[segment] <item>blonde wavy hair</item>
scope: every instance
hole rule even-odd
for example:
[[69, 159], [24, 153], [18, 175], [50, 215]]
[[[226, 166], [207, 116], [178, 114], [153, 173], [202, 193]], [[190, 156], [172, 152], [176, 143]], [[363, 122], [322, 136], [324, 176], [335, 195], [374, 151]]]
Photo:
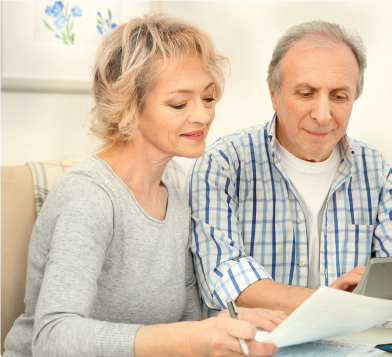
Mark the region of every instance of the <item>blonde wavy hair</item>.
[[[186, 59], [188, 55], [195, 53], [199, 54], [205, 69], [210, 72], [216, 85], [214, 96], [217, 102], [221, 97], [224, 89], [225, 79], [223, 68], [228, 62], [227, 58], [219, 54], [210, 36], [200, 28], [180, 18], [165, 14], [147, 14], [142, 18], [134, 18], [127, 22], [120, 25], [103, 39], [97, 52], [93, 72], [93, 82], [92, 93], [96, 104], [92, 110], [93, 117], [90, 129], [91, 133], [102, 141], [99, 152], [103, 153], [121, 150], [125, 142], [133, 139], [137, 136], [139, 123], [139, 116], [144, 107], [147, 96], [156, 79], [168, 74]], [[159, 68], [155, 64], [158, 59], [163, 59], [163, 67]]]

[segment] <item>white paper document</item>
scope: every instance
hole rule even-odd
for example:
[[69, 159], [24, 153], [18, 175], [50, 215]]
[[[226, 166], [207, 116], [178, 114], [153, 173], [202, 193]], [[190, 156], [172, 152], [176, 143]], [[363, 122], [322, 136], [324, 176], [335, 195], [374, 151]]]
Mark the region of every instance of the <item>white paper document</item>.
[[377, 351], [373, 352], [375, 344], [361, 344], [349, 343], [326, 340], [315, 342], [313, 342], [296, 345], [281, 348], [279, 353], [274, 356], [275, 357], [324, 357], [356, 357], [375, 356], [379, 353]]
[[274, 344], [278, 347], [282, 347], [319, 340], [327, 338], [360, 331], [367, 329], [383, 322], [392, 316], [392, 301], [353, 294], [327, 287], [321, 287], [271, 333], [257, 332], [256, 340], [262, 342], [266, 342]]

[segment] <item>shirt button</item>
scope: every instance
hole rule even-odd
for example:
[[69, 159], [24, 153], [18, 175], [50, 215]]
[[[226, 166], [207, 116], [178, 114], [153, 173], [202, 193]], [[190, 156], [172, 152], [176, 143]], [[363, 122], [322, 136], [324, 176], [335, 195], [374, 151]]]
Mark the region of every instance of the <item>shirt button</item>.
[[303, 221], [302, 220], [299, 216], [296, 221], [297, 221], [298, 225], [299, 224]]
[[299, 264], [300, 267], [303, 267], [307, 264], [303, 261], [300, 261]]

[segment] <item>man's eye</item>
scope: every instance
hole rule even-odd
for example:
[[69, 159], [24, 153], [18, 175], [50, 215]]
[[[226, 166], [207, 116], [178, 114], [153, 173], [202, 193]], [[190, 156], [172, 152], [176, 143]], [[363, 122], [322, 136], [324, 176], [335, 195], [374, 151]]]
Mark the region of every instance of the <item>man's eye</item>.
[[180, 105], [170, 105], [170, 107], [178, 110], [183, 109], [186, 105], [187, 104], [182, 104]]
[[337, 95], [335, 96], [337, 100], [342, 100], [346, 99], [346, 97]]
[[308, 92], [304, 93], [300, 93], [302, 97], [310, 97], [312, 93]]

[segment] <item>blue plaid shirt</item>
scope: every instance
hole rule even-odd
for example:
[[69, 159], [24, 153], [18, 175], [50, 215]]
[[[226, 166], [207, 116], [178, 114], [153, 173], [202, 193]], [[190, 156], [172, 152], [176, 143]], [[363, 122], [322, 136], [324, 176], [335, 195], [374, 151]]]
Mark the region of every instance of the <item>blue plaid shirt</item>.
[[[309, 274], [309, 248], [306, 227], [306, 218], [276, 150], [275, 115], [271, 122], [251, 127], [219, 139], [195, 163], [188, 176], [186, 189], [192, 209], [192, 248], [197, 277], [201, 293], [202, 304], [210, 309], [220, 310], [226, 307], [226, 298], [231, 297], [234, 301], [242, 291], [258, 279], [269, 278], [280, 283], [307, 287]], [[366, 266], [371, 254], [379, 257], [389, 256], [392, 252], [392, 165], [385, 160], [380, 152], [365, 144], [352, 139], [345, 135], [339, 143], [342, 159], [335, 176], [327, 199], [320, 240], [320, 284], [328, 286], [343, 274], [360, 265]]]

